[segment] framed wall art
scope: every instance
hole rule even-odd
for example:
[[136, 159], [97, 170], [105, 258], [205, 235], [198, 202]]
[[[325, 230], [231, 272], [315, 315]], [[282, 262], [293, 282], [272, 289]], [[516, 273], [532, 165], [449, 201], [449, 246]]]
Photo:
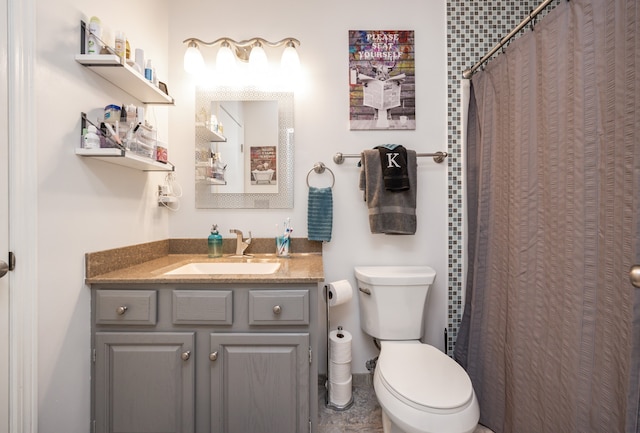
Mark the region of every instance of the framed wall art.
[[350, 130], [415, 130], [415, 76], [414, 31], [400, 30], [349, 30], [349, 68]]

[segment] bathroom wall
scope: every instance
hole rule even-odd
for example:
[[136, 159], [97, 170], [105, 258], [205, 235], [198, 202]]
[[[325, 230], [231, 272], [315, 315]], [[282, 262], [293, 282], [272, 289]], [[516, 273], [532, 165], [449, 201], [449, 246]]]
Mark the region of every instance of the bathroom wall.
[[[170, 88], [177, 105], [170, 111], [170, 158], [177, 166], [177, 176], [184, 189], [180, 211], [170, 214], [170, 237], [206, 237], [211, 223], [218, 223], [224, 237], [230, 237], [229, 228], [251, 231], [256, 238], [274, 236], [274, 225], [291, 216], [295, 236], [306, 237], [307, 175], [315, 162], [322, 161], [335, 173], [333, 239], [323, 247], [326, 281], [349, 279], [355, 288], [353, 267], [357, 265], [428, 264], [438, 272], [429, 298], [426, 340], [443, 350], [447, 302], [446, 164], [435, 164], [431, 158], [419, 158], [418, 180], [418, 229], [415, 236], [392, 236], [370, 233], [366, 206], [358, 189], [357, 159], [349, 159], [342, 165], [333, 164], [332, 157], [336, 152], [353, 153], [385, 143], [398, 143], [421, 152], [446, 151], [446, 18], [444, 1], [401, 0], [391, 5], [376, 6], [367, 1], [309, 3], [289, 0], [218, 2], [186, 0], [169, 3], [170, 28], [169, 32]], [[194, 98], [194, 82], [181, 68], [185, 45], [181, 42], [190, 36], [210, 41], [225, 35], [237, 40], [258, 36], [271, 40], [292, 36], [302, 41], [299, 50], [305, 81], [302, 90], [295, 95], [295, 189], [294, 208], [289, 210], [268, 209], [264, 210], [195, 209], [193, 180]], [[348, 30], [369, 30], [415, 30], [417, 106], [417, 127], [415, 131], [350, 131], [348, 124]], [[370, 338], [359, 330], [358, 300], [354, 298], [351, 303], [334, 308], [331, 313], [331, 328], [341, 325], [354, 336], [352, 369], [357, 373], [366, 372], [365, 361], [378, 354]], [[216, 49], [201, 47], [207, 61], [214, 62]], [[324, 177], [314, 174], [310, 178], [317, 185], [331, 179], [327, 173]], [[325, 305], [320, 305], [322, 318]]]
[[[38, 245], [38, 357], [39, 433], [85, 433], [90, 430], [90, 293], [84, 282], [84, 253], [168, 238], [168, 212], [158, 207], [155, 198], [158, 184], [165, 176], [154, 173], [146, 173], [99, 161], [79, 157], [74, 154], [74, 148], [80, 140], [80, 114], [113, 103], [133, 103], [131, 97], [86, 68], [76, 63], [73, 58], [79, 51], [80, 20], [97, 14], [113, 33], [118, 29], [122, 29], [137, 46], [146, 48], [161, 78], [168, 78], [167, 10], [165, 1], [149, 0], [103, 2], [92, 0], [33, 1], [36, 17], [37, 54], [35, 75], [36, 119], [32, 127], [36, 129], [38, 153], [32, 156], [37, 159], [39, 192], [37, 197], [39, 230], [36, 234]], [[149, 111], [150, 120], [166, 129], [167, 121], [166, 108], [156, 108]]]

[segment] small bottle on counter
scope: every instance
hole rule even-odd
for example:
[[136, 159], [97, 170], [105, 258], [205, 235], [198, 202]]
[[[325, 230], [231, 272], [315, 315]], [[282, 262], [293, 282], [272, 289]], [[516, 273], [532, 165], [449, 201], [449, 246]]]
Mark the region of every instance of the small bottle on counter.
[[217, 229], [217, 225], [215, 223], [211, 229], [211, 233], [208, 238], [208, 257], [213, 258], [222, 257], [223, 253], [223, 238], [219, 233]]

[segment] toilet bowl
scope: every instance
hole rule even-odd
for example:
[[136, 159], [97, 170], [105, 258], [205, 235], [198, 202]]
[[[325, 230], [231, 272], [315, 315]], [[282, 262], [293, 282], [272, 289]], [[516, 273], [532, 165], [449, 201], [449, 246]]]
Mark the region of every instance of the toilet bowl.
[[354, 268], [358, 283], [361, 329], [380, 342], [380, 351], [374, 374], [374, 389], [382, 411], [384, 433], [469, 433], [475, 431], [479, 418], [479, 406], [469, 377], [461, 366], [434, 346], [421, 343], [423, 316], [428, 291], [435, 278], [435, 271], [427, 266], [367, 266]]
[[385, 433], [470, 433], [474, 431], [479, 419], [479, 406], [470, 379], [462, 367], [435, 347], [415, 341], [382, 341], [380, 353], [374, 375], [374, 390], [383, 411], [383, 425]]

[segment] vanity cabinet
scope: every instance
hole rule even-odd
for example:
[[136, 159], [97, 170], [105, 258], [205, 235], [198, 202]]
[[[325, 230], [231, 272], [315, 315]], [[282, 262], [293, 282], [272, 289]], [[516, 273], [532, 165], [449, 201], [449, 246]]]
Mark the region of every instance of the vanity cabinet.
[[160, 332], [156, 333], [142, 332], [98, 332], [95, 337], [95, 372], [94, 376], [95, 420], [95, 432], [194, 432], [194, 363], [192, 358], [194, 347], [194, 333], [184, 332], [178, 333]]
[[196, 432], [227, 433], [302, 433], [316, 431], [317, 409], [317, 365], [313, 354], [318, 346], [317, 317], [317, 284], [259, 284], [188, 284], [92, 284], [92, 339], [94, 359], [92, 370], [93, 413], [96, 433]]
[[268, 432], [293, 433], [309, 431], [309, 363], [309, 334], [246, 333], [240, 334], [228, 333], [220, 334], [212, 333], [210, 337], [211, 353], [211, 432]]

